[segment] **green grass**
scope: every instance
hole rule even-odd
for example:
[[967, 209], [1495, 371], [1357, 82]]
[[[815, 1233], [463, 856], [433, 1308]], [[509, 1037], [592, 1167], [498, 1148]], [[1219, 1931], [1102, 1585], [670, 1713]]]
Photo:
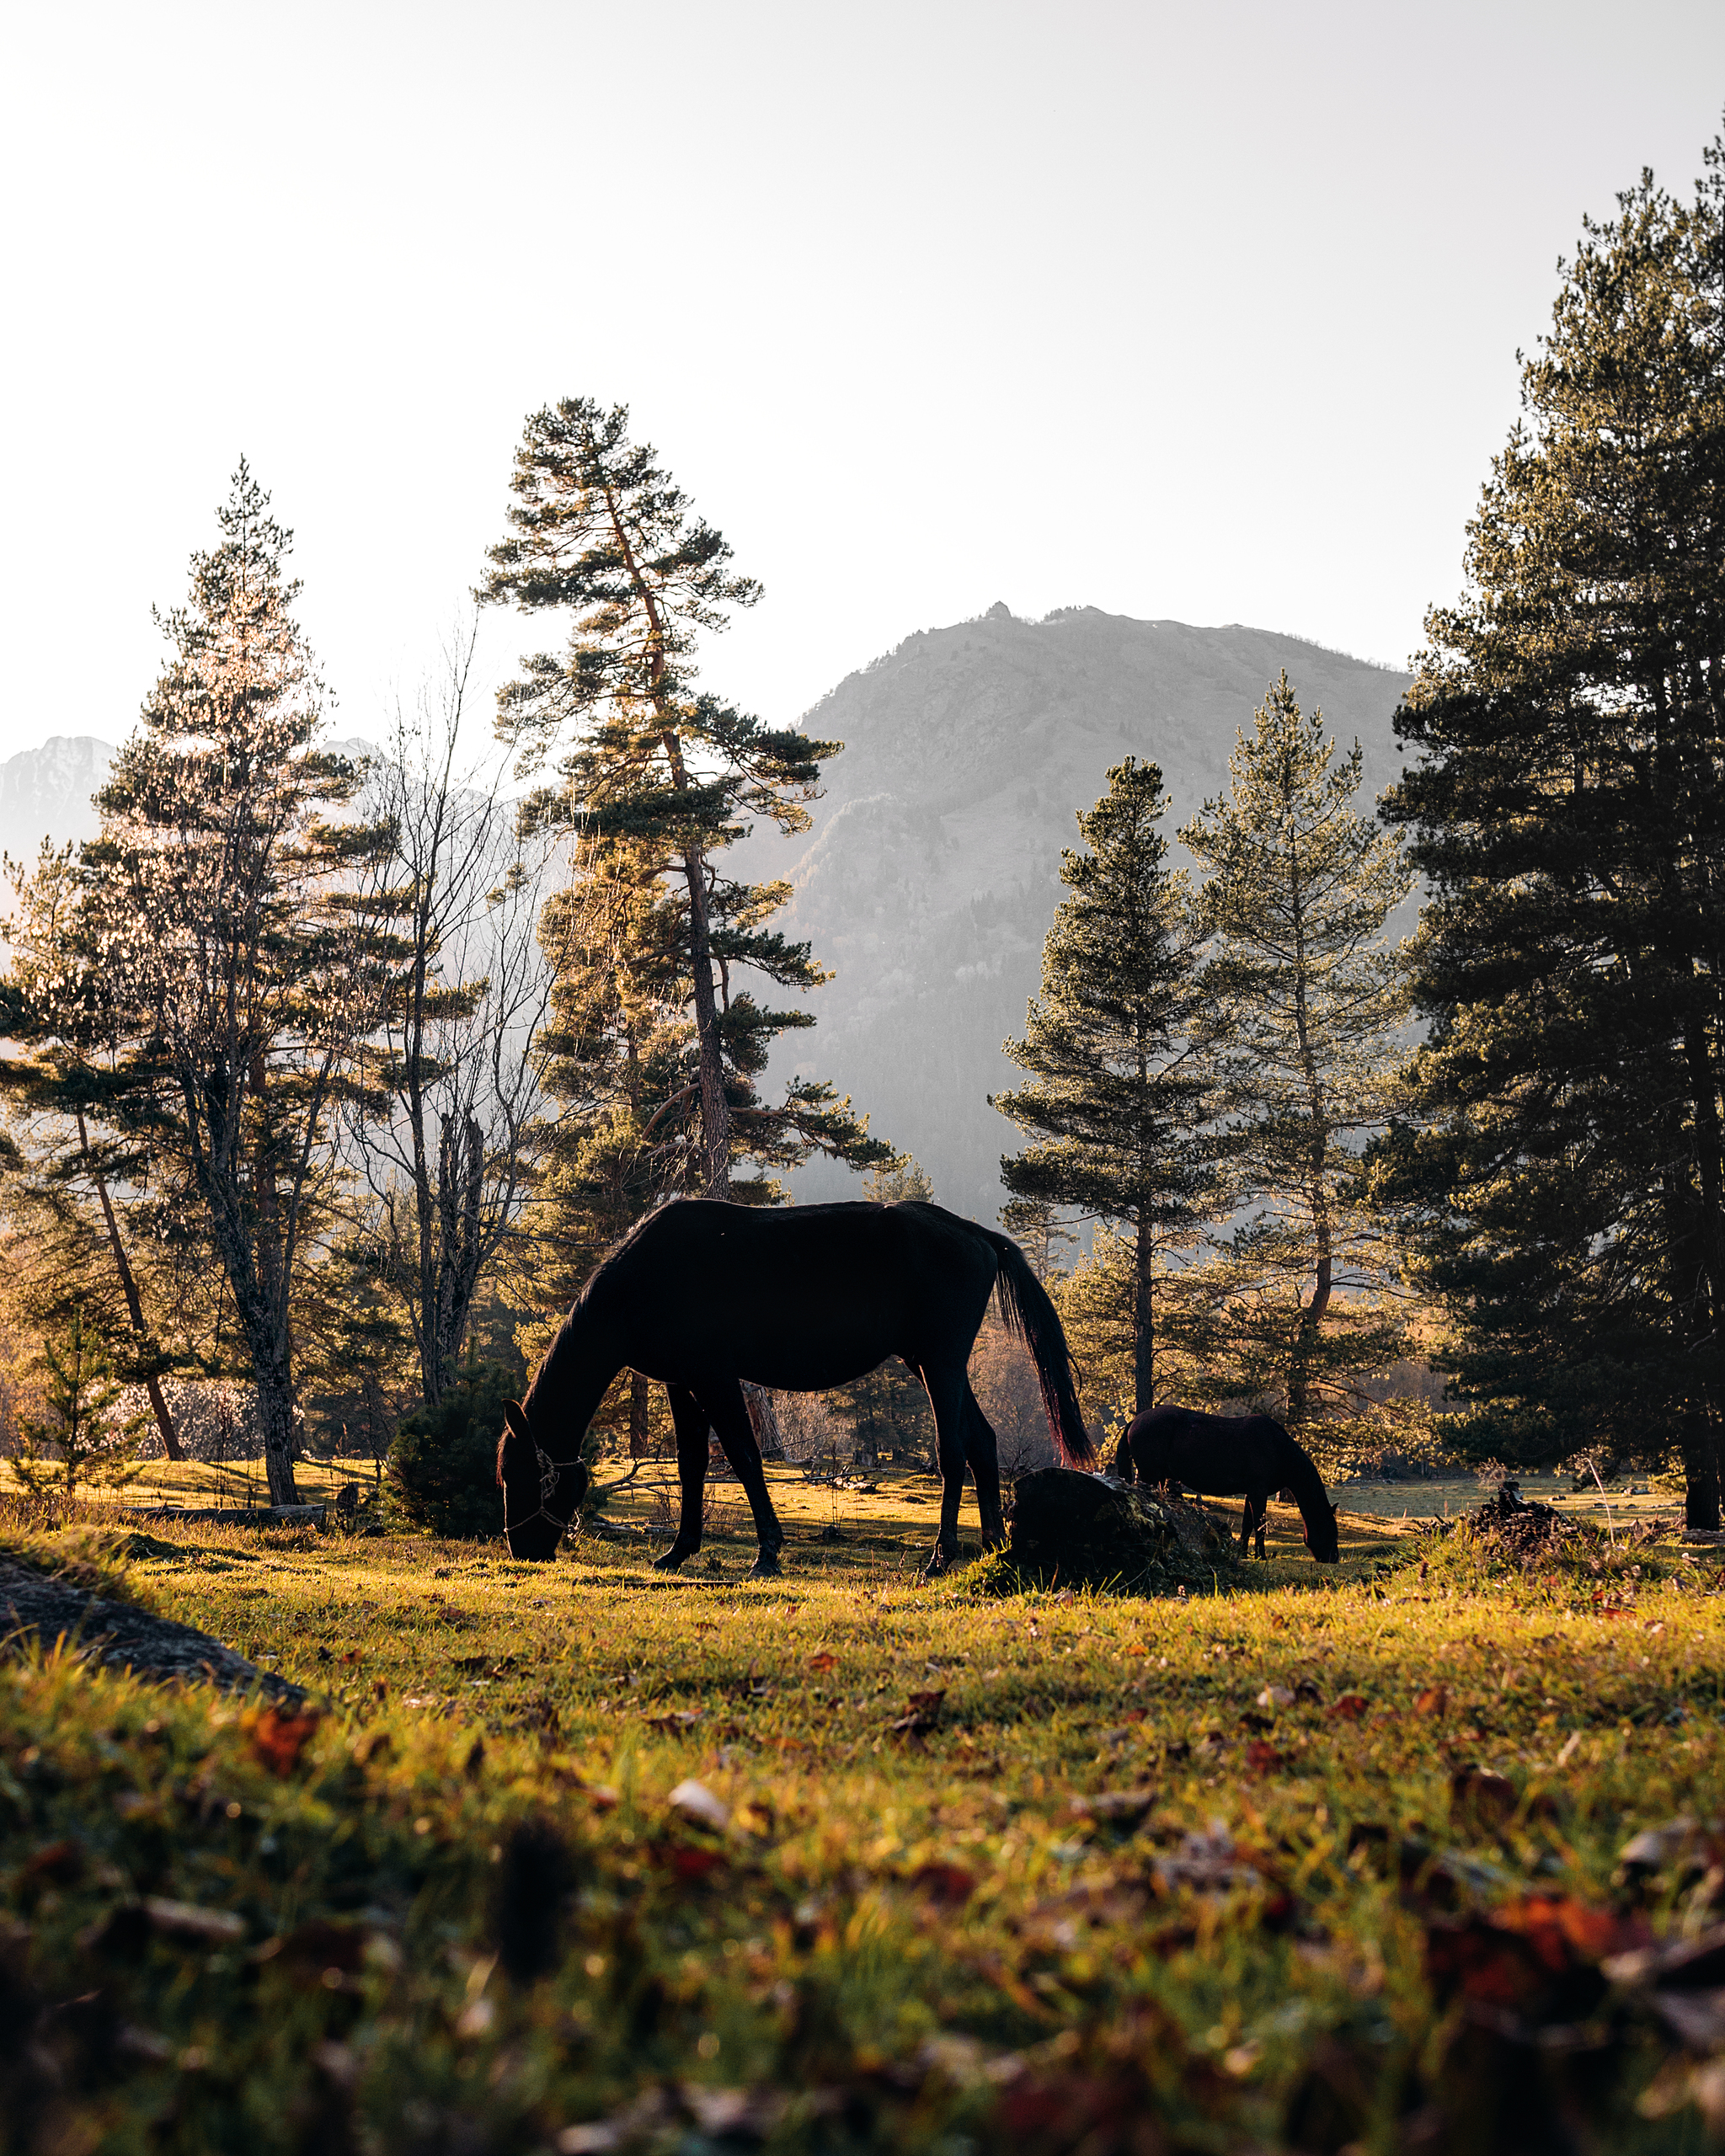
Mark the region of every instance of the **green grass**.
[[[986, 1598], [914, 1577], [934, 1524], [932, 1484], [833, 1493], [782, 1476], [774, 1491], [791, 1535], [782, 1581], [747, 1582], [751, 1540], [729, 1534], [675, 1581], [648, 1571], [648, 1543], [578, 1544], [549, 1567], [423, 1539], [152, 1526], [128, 1590], [315, 1690], [327, 1709], [302, 1745], [238, 1702], [88, 1676], [62, 1657], [0, 1663], [0, 1976], [12, 2027], [40, 2013], [36, 2046], [0, 2056], [0, 2116], [32, 2152], [660, 2148], [973, 2150], [1396, 2148], [1495, 2084], [1584, 2106], [1607, 2148], [1701, 2148], [1700, 2119], [1643, 2004], [1582, 1975], [1588, 2039], [1490, 2057], [1434, 1971], [1469, 1912], [1525, 1911], [1533, 1892], [1667, 1929], [1705, 1924], [1711, 1888], [1663, 1877], [1633, 1892], [1617, 1862], [1628, 1834], [1682, 1812], [1713, 1815], [1725, 1753], [1717, 1561], [1651, 1545], [1519, 1566], [1344, 1513], [1343, 1566], [1316, 1568], [1279, 1510], [1269, 1558], [1181, 1601], [1043, 1593]], [[115, 1566], [121, 1535], [40, 1524], [33, 1553]], [[715, 1830], [669, 1802], [692, 1779], [730, 1813]], [[617, 1516], [646, 1521], [654, 1497], [632, 1491]], [[1503, 1958], [1504, 1926], [1465, 1934]]]

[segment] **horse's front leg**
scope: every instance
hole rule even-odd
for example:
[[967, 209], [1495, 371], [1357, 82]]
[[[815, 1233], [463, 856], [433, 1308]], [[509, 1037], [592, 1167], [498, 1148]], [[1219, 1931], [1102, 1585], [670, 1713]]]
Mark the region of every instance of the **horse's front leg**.
[[1243, 1559], [1249, 1557], [1252, 1536], [1254, 1524], [1254, 1507], [1252, 1495], [1248, 1492], [1245, 1499], [1238, 1545], [1240, 1556]]
[[1268, 1490], [1254, 1493], [1256, 1513], [1256, 1553], [1259, 1560], [1266, 1558], [1266, 1540], [1269, 1494]]
[[[923, 1370], [921, 1374], [936, 1422], [937, 1458], [943, 1481], [941, 1515], [937, 1542], [924, 1570], [924, 1578], [935, 1577], [947, 1571], [959, 1556], [958, 1522], [964, 1477], [967, 1380], [962, 1367], [956, 1370]], [[998, 1513], [997, 1476], [995, 1502]]]
[[674, 1572], [700, 1550], [708, 1454], [708, 1414], [691, 1391], [677, 1384], [668, 1384], [667, 1389], [676, 1436], [681, 1505], [678, 1530], [670, 1547], [653, 1561], [654, 1568]]
[[704, 1387], [702, 1398], [722, 1447], [747, 1496], [757, 1535], [757, 1556], [750, 1577], [774, 1577], [781, 1572], [780, 1554], [784, 1540], [783, 1530], [771, 1502], [760, 1452], [740, 1383], [733, 1378]]

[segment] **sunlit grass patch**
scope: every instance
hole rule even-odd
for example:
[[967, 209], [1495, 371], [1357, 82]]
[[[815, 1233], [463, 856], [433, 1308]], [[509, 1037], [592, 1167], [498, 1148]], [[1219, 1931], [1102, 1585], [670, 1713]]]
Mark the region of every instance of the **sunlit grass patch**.
[[[362, 2132], [383, 2150], [451, 2139], [535, 2153], [598, 2121], [617, 2147], [678, 2148], [699, 2132], [702, 2090], [729, 2091], [736, 2146], [1074, 2148], [1043, 2120], [1149, 2106], [1180, 2148], [1288, 2147], [1337, 2056], [1378, 2110], [1346, 2131], [1387, 2148], [1421, 2104], [1441, 2099], [1458, 2008], [1434, 1989], [1430, 1942], [1442, 1926], [1553, 1894], [1668, 1928], [1708, 1921], [1680, 1867], [1627, 1890], [1619, 1854], [1632, 1832], [1717, 1805], [1725, 1641], [1713, 1562], [1653, 1547], [1563, 1588], [1488, 1571], [1475, 1551], [1344, 1518], [1343, 1565], [1314, 1566], [1291, 1514], [1274, 1517], [1270, 1559], [1237, 1566], [1231, 1591], [1146, 1598], [1059, 1589], [976, 1598], [965, 1575], [921, 1582], [920, 1505], [875, 1514], [900, 1553], [823, 1540], [813, 1490], [782, 1579], [749, 1582], [750, 1539], [719, 1543], [718, 1572], [652, 1573], [650, 1540], [577, 1541], [552, 1566], [517, 1565], [494, 1545], [175, 1524], [152, 1526], [127, 1572], [135, 1593], [310, 1689], [321, 1715], [286, 1770], [241, 1703], [133, 1685], [39, 1661], [0, 1666], [0, 1873], [39, 2001], [99, 1996], [128, 2040], [63, 2036], [77, 2129], [107, 2146], [297, 2148]], [[1615, 2013], [1610, 2103], [1626, 2107], [1669, 2051], [1633, 2001]], [[205, 1935], [135, 1912], [152, 1899], [239, 1921]], [[690, 1781], [729, 1816], [717, 1828], [670, 1801]], [[1682, 2109], [1623, 2130], [1682, 2147]]]

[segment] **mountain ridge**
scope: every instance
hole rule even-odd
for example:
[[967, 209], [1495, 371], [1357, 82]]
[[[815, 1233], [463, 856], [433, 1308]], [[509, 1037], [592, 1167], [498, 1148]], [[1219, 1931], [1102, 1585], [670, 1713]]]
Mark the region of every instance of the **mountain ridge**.
[[[1073, 606], [1029, 622], [998, 602], [984, 614], [946, 627], [920, 631], [827, 692], [799, 722], [812, 735], [844, 739], [804, 835], [755, 833], [738, 851], [744, 873], [785, 878], [793, 891], [784, 923], [836, 977], [809, 1001], [816, 1027], [781, 1039], [767, 1075], [769, 1086], [795, 1070], [826, 1075], [870, 1115], [874, 1132], [919, 1158], [943, 1203], [988, 1219], [1002, 1200], [997, 1161], [1022, 1141], [985, 1102], [1019, 1075], [999, 1050], [1003, 1037], [1018, 1033], [1039, 979], [1041, 947], [1060, 898], [1060, 853], [1079, 842], [1074, 816], [1101, 796], [1109, 766], [1131, 754], [1158, 764], [1172, 798], [1168, 836], [1228, 786], [1228, 755], [1284, 666], [1304, 709], [1322, 708], [1342, 749], [1359, 739], [1367, 804], [1395, 779], [1401, 762], [1390, 720], [1411, 676], [1295, 637], [1236, 623], [1213, 629]], [[855, 1178], [830, 1163], [813, 1162], [792, 1177], [793, 1193], [804, 1201], [858, 1194]]]

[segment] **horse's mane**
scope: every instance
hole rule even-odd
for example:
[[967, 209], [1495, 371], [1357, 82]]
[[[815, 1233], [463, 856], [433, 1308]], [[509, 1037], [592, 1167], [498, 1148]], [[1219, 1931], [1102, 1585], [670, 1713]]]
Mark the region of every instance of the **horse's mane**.
[[685, 1203], [681, 1194], [673, 1194], [638, 1219], [606, 1253], [584, 1284], [569, 1315], [571, 1318], [582, 1310], [631, 1248], [670, 1208]]

